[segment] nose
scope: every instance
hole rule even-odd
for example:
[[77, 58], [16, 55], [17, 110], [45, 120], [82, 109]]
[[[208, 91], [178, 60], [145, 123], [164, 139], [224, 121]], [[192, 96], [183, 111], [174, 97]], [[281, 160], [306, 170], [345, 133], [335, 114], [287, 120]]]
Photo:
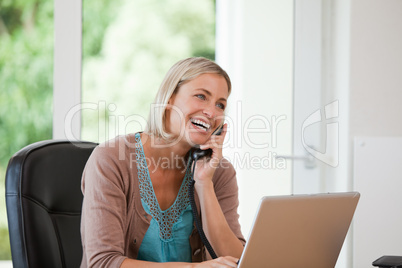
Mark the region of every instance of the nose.
[[205, 107], [204, 106], [203, 113], [207, 118], [213, 118], [215, 116], [214, 111], [213, 109], [215, 109], [209, 105]]

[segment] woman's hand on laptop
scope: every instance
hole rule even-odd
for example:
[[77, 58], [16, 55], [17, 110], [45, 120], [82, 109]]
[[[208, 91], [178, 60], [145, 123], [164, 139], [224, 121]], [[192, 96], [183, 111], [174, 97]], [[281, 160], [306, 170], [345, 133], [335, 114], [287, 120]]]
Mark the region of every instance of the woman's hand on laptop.
[[238, 264], [239, 259], [234, 257], [228, 256], [224, 257], [219, 257], [215, 259], [207, 261], [201, 263], [197, 263], [194, 267], [199, 268], [211, 268], [209, 267], [216, 268], [222, 268], [233, 267], [237, 267], [237, 262]]

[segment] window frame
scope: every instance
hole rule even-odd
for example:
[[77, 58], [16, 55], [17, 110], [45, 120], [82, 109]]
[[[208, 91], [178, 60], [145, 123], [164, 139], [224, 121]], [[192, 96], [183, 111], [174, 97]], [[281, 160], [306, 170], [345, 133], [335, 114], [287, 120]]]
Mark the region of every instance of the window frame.
[[57, 0], [54, 3], [54, 69], [53, 78], [54, 82], [53, 93], [53, 139], [58, 139], [79, 140], [81, 137], [81, 95], [82, 49], [82, 0], [71, 0], [67, 1]]

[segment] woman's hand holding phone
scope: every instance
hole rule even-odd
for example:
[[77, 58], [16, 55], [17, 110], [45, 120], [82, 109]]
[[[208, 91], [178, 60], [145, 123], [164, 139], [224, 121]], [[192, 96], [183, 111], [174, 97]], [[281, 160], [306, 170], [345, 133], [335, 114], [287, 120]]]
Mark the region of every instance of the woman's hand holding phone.
[[194, 179], [196, 182], [195, 187], [200, 188], [197, 186], [201, 186], [205, 183], [209, 184], [208, 183], [212, 182], [212, 178], [217, 167], [218, 167], [223, 156], [222, 153], [222, 148], [223, 144], [227, 131], [227, 124], [225, 123], [222, 128], [221, 135], [211, 135], [207, 142], [204, 144], [200, 145], [200, 149], [203, 150], [211, 149], [213, 154], [209, 157], [203, 157], [197, 160], [194, 175]]

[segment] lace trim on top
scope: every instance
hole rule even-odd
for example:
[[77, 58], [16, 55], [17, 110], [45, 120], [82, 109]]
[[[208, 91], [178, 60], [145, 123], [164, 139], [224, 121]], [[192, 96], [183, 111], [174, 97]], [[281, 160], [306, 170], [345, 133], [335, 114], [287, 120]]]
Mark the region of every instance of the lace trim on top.
[[190, 167], [191, 159], [189, 159], [184, 179], [175, 201], [171, 207], [164, 211], [160, 210], [159, 204], [155, 195], [150, 177], [142, 144], [140, 134], [136, 133], [135, 137], [136, 141], [135, 147], [140, 193], [141, 198], [149, 207], [151, 216], [158, 222], [159, 228], [159, 234], [161, 239], [168, 240], [172, 238], [172, 228], [179, 218], [182, 212], [188, 207], [190, 203], [188, 195], [188, 188], [191, 181], [191, 171]]

